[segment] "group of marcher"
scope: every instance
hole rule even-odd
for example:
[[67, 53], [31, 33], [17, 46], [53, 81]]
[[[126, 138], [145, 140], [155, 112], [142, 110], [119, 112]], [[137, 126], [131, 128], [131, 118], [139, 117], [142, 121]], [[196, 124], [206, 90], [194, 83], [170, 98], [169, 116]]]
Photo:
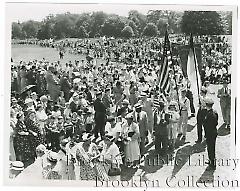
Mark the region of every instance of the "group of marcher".
[[[158, 86], [159, 70], [158, 54], [149, 51], [156, 41], [151, 41], [145, 45], [141, 39], [133, 41], [132, 47], [126, 46], [123, 52], [133, 55], [132, 59], [137, 59], [139, 55], [146, 55], [141, 61], [130, 64], [112, 62], [106, 58], [103, 63], [96, 63], [97, 56], [91, 61], [84, 60], [65, 63], [58, 61], [51, 63], [46, 60], [34, 60], [27, 63], [22, 62], [18, 65], [12, 67], [11, 121], [10, 160], [14, 161], [11, 168], [15, 174], [16, 164], [24, 171], [30, 171], [33, 167], [38, 168], [39, 177], [46, 179], [53, 179], [92, 180], [97, 177], [104, 180], [120, 177], [122, 166], [130, 168], [138, 168], [142, 157], [148, 152], [145, 145], [154, 142], [156, 153], [164, 156], [169, 152], [173, 152], [178, 146], [178, 140], [186, 141], [188, 121], [190, 117], [194, 117], [196, 112], [194, 101], [190, 87], [191, 83], [185, 78], [179, 65], [175, 66], [176, 71], [175, 75], [176, 79], [171, 78], [171, 89], [169, 94], [163, 96]], [[209, 87], [210, 82], [205, 79], [204, 87], [202, 87], [197, 118], [198, 139], [195, 143], [201, 143], [203, 139], [202, 133], [204, 128], [210, 164], [209, 169], [215, 169], [215, 142], [217, 134], [218, 115], [212, 108], [214, 103], [208, 94], [211, 94]], [[218, 91], [224, 120], [228, 128], [230, 127], [230, 109], [231, 95], [226, 78], [223, 82], [223, 88]], [[140, 41], [141, 46], [137, 46]], [[173, 76], [172, 71], [169, 76]], [[25, 175], [22, 173], [18, 177]], [[141, 54], [136, 50], [140, 50]]]

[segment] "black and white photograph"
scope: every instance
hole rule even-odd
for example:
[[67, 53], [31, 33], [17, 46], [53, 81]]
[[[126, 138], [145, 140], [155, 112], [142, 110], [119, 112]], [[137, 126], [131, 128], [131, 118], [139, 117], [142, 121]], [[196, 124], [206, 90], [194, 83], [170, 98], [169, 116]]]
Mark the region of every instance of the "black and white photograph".
[[6, 48], [9, 48], [5, 61], [9, 77], [5, 87], [9, 95], [5, 115], [4, 137], [6, 146], [5, 159], [5, 178], [8, 185], [69, 185], [97, 187], [130, 187], [189, 188], [234, 188], [240, 185], [235, 173], [240, 161], [236, 157], [236, 77], [236, 48], [237, 6], [205, 6], [146, 4], [57, 3], [15, 2], [7, 2], [6, 7]]

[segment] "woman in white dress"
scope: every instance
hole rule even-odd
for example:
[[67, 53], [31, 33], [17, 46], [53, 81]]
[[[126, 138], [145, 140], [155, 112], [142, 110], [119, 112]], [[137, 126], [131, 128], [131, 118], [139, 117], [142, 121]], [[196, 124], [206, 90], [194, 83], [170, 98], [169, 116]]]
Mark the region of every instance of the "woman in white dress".
[[37, 121], [39, 124], [39, 128], [41, 133], [45, 138], [45, 124], [48, 118], [48, 117], [44, 109], [43, 105], [39, 104], [37, 107], [36, 116]]
[[168, 109], [168, 114], [169, 112], [170, 116], [168, 127], [168, 131], [169, 147], [172, 151], [173, 150], [175, 146], [176, 141], [178, 132], [177, 130], [178, 128], [178, 124], [180, 116], [178, 112], [177, 111], [177, 102], [173, 101], [171, 102], [170, 103]]
[[123, 124], [122, 134], [123, 140], [124, 138], [125, 147], [124, 151], [125, 155], [125, 161], [129, 167], [131, 167], [136, 168], [140, 158], [140, 150], [139, 143], [140, 137], [139, 126], [134, 122], [133, 121], [133, 116], [132, 114], [128, 114], [126, 117], [127, 122]]
[[103, 174], [106, 172], [110, 181], [116, 180], [120, 180], [120, 172], [121, 174], [120, 166], [122, 163], [122, 158], [118, 147], [114, 142], [114, 137], [110, 135], [105, 135], [104, 140], [103, 149], [100, 155], [100, 156], [99, 160], [103, 170], [97, 166], [97, 171], [102, 173]]

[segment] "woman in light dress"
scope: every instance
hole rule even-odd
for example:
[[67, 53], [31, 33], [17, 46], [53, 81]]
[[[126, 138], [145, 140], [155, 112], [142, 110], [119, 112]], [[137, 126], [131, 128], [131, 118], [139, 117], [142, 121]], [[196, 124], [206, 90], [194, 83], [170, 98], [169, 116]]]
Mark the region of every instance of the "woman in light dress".
[[177, 111], [177, 102], [173, 101], [171, 102], [170, 103], [168, 109], [168, 114], [169, 112], [170, 116], [168, 127], [168, 135], [169, 143], [169, 147], [172, 151], [175, 147], [175, 145], [177, 137], [178, 131], [177, 132], [178, 126], [178, 124], [180, 116], [178, 112]]
[[[120, 174], [121, 172], [120, 168], [123, 163], [122, 162], [122, 158], [118, 147], [114, 142], [114, 137], [110, 135], [105, 135], [102, 149], [99, 159], [99, 163], [95, 163], [97, 164], [96, 167], [98, 173], [98, 177], [99, 177], [104, 180], [109, 180], [111, 181], [116, 180], [120, 180], [121, 178]], [[119, 170], [119, 174], [111, 175], [110, 173], [111, 169], [117, 169]]]
[[45, 134], [45, 124], [48, 118], [47, 114], [46, 113], [42, 104], [40, 104], [37, 106], [36, 113], [36, 119], [39, 125], [40, 132], [45, 139], [46, 132]]
[[[74, 154], [76, 156], [77, 162], [78, 167], [76, 165], [75, 168], [76, 178], [76, 179], [85, 180], [94, 180], [96, 179], [96, 175], [97, 173], [95, 168], [94, 167], [93, 159], [99, 155], [99, 152], [96, 144], [92, 142], [93, 137], [91, 134], [87, 133], [86, 133], [82, 135], [83, 142], [77, 143], [76, 147], [75, 152], [76, 150], [76, 155]], [[77, 171], [79, 170], [77, 168], [81, 169], [80, 170], [80, 172]], [[78, 174], [79, 173], [80, 173], [80, 175]]]
[[126, 117], [127, 122], [123, 124], [122, 134], [123, 140], [124, 138], [125, 147], [124, 151], [125, 155], [125, 162], [129, 167], [133, 167], [133, 168], [137, 167], [138, 161], [139, 163], [140, 155], [139, 139], [140, 137], [139, 126], [134, 122], [133, 121], [133, 116], [132, 114], [128, 114]]

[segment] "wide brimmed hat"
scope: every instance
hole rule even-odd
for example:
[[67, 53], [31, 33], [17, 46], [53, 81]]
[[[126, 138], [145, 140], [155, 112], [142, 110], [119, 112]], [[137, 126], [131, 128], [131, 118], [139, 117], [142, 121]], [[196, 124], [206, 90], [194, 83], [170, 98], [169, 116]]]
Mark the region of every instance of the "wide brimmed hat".
[[48, 99], [46, 95], [44, 95], [40, 97], [40, 101], [48, 101]]
[[93, 137], [91, 133], [83, 133], [82, 138], [83, 141], [85, 142], [91, 140], [93, 140]]
[[126, 99], [125, 98], [122, 102], [123, 105], [129, 105], [130, 104], [128, 100]]
[[47, 156], [47, 160], [51, 162], [57, 162], [58, 160], [58, 153], [51, 151], [50, 151]]
[[42, 144], [41, 144], [36, 147], [36, 151], [40, 151], [45, 153], [47, 151], [46, 147]]
[[142, 104], [140, 103], [138, 103], [134, 105], [135, 109], [139, 109], [142, 108]]
[[140, 97], [146, 97], [147, 95], [147, 93], [143, 91], [140, 95]]
[[96, 96], [102, 95], [102, 91], [97, 91], [96, 94]]
[[17, 119], [21, 118], [24, 114], [23, 112], [19, 112], [16, 117]]
[[104, 140], [108, 140], [112, 142], [113, 142], [115, 138], [111, 135], [110, 134], [106, 134], [104, 137]]
[[124, 117], [127, 119], [133, 119], [134, 117], [133, 118], [133, 113], [129, 113]]
[[214, 104], [214, 100], [213, 99], [209, 97], [205, 97], [204, 102], [208, 105], [213, 105]]
[[30, 98], [28, 98], [25, 100], [25, 104], [32, 103], [34, 101]]
[[21, 171], [24, 170], [24, 166], [23, 162], [19, 161], [15, 161], [13, 162], [12, 162], [11, 166], [11, 170]]
[[177, 108], [177, 102], [175, 101], [171, 101], [169, 105], [169, 107], [173, 107]]

